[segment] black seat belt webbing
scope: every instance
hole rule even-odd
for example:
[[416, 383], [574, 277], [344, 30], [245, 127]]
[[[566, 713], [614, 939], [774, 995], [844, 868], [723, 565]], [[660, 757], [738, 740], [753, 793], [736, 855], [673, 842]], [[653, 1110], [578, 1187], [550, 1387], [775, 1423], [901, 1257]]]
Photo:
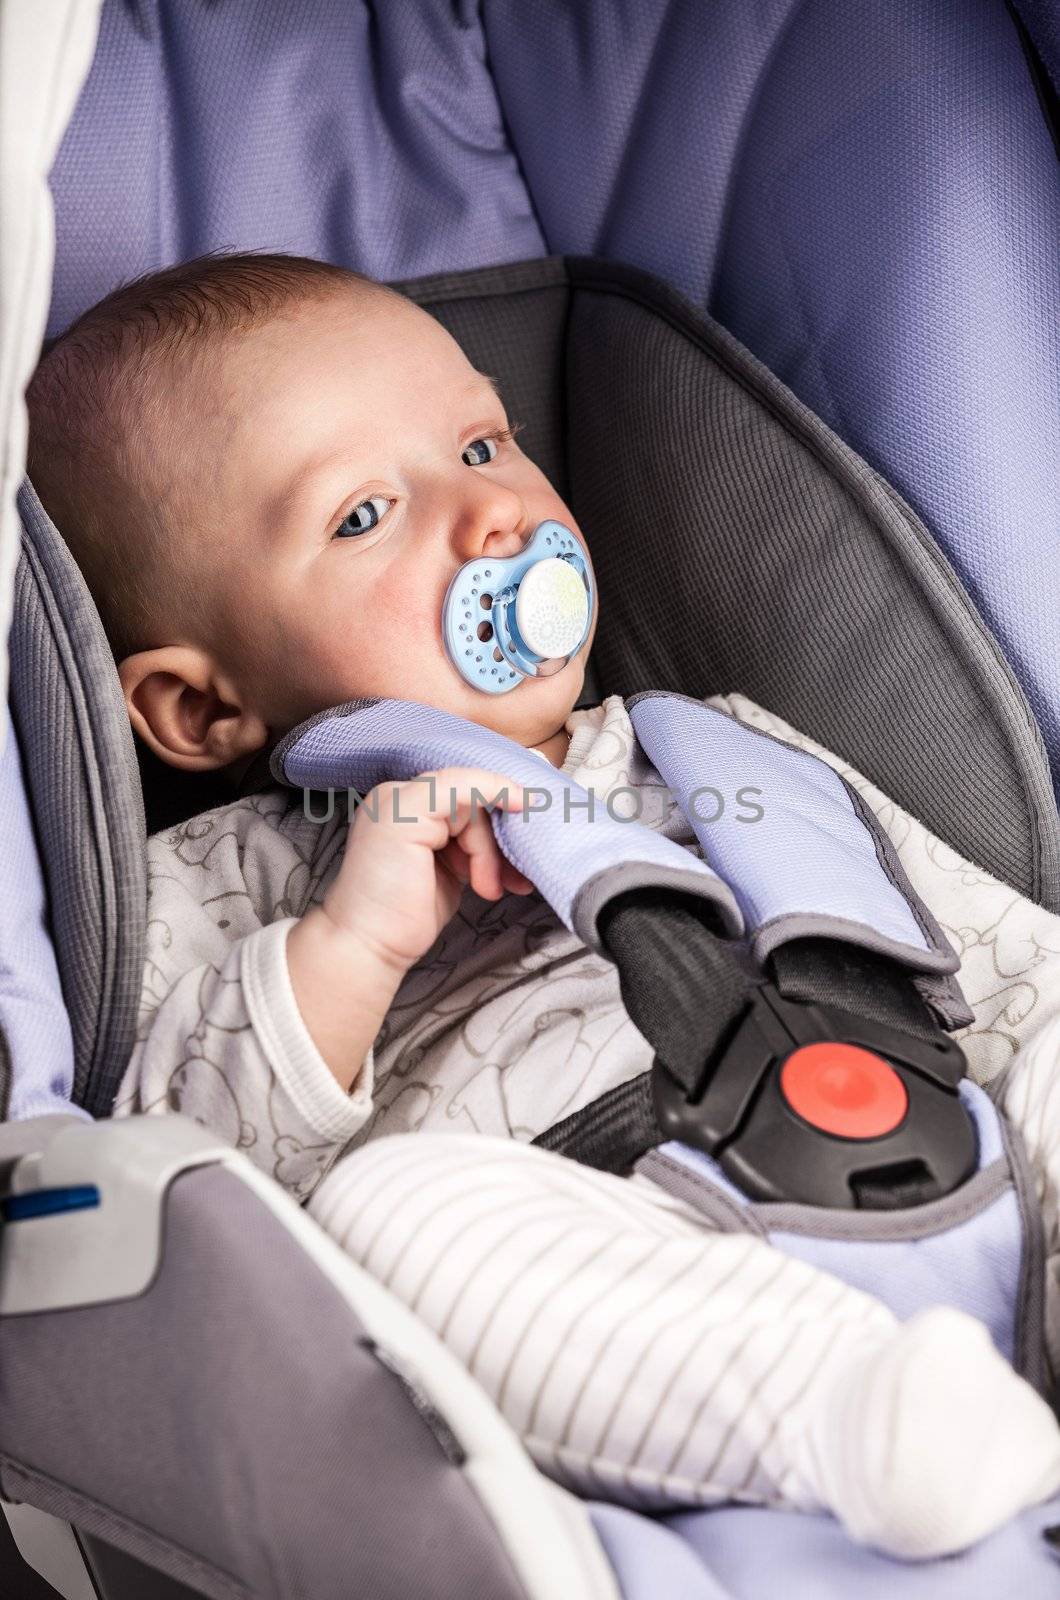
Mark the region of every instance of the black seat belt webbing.
[[[720, 1041], [743, 1013], [755, 985], [715, 929], [708, 905], [693, 898], [649, 888], [629, 891], [616, 897], [600, 912], [600, 938], [618, 968], [622, 998], [628, 1014], [655, 1052], [656, 1058], [688, 1095], [697, 1093], [704, 1070]], [[533, 1142], [603, 1170], [622, 1172], [661, 1139], [652, 1091], [650, 1071], [614, 1088], [537, 1137]]]
[[600, 914], [601, 939], [618, 968], [623, 1002], [630, 1017], [670, 1073], [691, 1094], [698, 1088], [704, 1066], [725, 1032], [747, 1006], [754, 983], [719, 936], [708, 906], [690, 897], [660, 894], [658, 890], [640, 889], [616, 897]]

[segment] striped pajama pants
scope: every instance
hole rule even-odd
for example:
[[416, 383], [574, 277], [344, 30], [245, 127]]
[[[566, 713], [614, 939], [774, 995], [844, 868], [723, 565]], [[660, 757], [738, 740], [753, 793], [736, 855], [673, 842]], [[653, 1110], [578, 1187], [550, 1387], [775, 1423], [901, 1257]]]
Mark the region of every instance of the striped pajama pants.
[[[960, 1312], [939, 1307], [901, 1324], [882, 1303], [754, 1237], [713, 1231], [702, 1216], [643, 1177], [618, 1178], [521, 1142], [480, 1135], [423, 1132], [373, 1140], [338, 1163], [309, 1201], [308, 1211], [361, 1264], [433, 1329], [482, 1385], [544, 1473], [581, 1494], [649, 1511], [733, 1501], [835, 1511], [855, 1536], [903, 1555], [937, 1554], [963, 1545], [1060, 1482], [1060, 1435], [1045, 1405], [994, 1351], [985, 1329]], [[985, 1496], [966, 1492], [970, 1472], [982, 1491], [984, 1454], [997, 1487]], [[1016, 1448], [1018, 1470], [997, 1443], [1000, 1417]]]
[[380, 1138], [344, 1159], [319, 1188], [308, 1209], [351, 1255], [430, 1325], [484, 1387], [544, 1471], [581, 1492], [644, 1508], [703, 1503], [724, 1498], [805, 1503], [806, 1496], [785, 1470], [784, 1427], [801, 1404], [812, 1404], [815, 1380], [838, 1344], [861, 1340], [876, 1323], [889, 1328], [889, 1314], [872, 1300], [753, 1238], [712, 1232], [701, 1217], [646, 1180], [603, 1174], [527, 1144], [476, 1135], [424, 1134]]

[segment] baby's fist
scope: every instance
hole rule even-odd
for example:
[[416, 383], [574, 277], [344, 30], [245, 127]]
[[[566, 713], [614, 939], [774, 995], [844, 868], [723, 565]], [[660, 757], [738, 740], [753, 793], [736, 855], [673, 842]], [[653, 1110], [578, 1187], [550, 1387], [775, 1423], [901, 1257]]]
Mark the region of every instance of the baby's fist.
[[344, 863], [322, 902], [324, 911], [336, 925], [359, 940], [382, 961], [402, 974], [430, 949], [455, 912], [465, 883], [485, 899], [498, 900], [506, 890], [526, 895], [534, 886], [505, 858], [496, 841], [488, 813], [490, 809], [519, 810], [523, 802], [521, 785], [496, 772], [471, 767], [451, 767], [424, 773], [409, 781], [378, 784], [358, 805], [348, 835]]

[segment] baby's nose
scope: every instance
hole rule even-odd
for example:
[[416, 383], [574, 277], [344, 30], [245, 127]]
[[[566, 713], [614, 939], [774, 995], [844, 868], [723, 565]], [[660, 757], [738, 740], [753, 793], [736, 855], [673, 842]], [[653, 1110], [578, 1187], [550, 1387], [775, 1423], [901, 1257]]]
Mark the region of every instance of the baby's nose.
[[529, 513], [520, 495], [500, 484], [484, 483], [481, 489], [469, 496], [458, 515], [455, 531], [456, 553], [462, 561], [472, 560], [481, 555], [502, 559], [518, 554], [530, 536], [531, 530]]

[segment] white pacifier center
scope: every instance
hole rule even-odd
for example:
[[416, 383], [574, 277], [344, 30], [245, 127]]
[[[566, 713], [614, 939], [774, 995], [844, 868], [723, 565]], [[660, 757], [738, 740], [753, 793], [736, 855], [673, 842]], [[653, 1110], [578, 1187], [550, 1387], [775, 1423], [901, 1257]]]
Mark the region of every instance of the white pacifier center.
[[571, 655], [585, 635], [589, 606], [588, 595], [581, 577], [567, 561], [552, 557], [540, 561], [527, 572], [518, 589], [515, 612], [519, 633], [529, 649], [546, 659]]

